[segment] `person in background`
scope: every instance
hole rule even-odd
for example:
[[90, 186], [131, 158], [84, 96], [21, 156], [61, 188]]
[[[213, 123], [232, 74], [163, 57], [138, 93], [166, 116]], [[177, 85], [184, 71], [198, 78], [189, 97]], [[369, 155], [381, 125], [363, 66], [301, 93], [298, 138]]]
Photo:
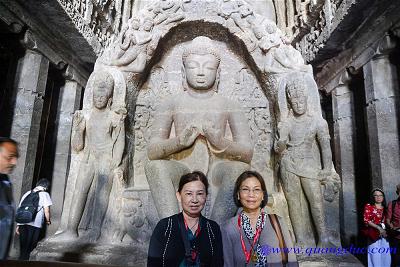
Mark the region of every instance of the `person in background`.
[[386, 216], [386, 222], [389, 229], [390, 241], [390, 245], [392, 248], [396, 248], [396, 253], [392, 253], [392, 267], [396, 267], [400, 266], [400, 183], [396, 187], [396, 191], [398, 198], [390, 202], [387, 207]]
[[7, 175], [12, 172], [16, 165], [18, 156], [18, 147], [17, 142], [9, 138], [4, 137], [0, 137], [0, 260], [4, 260], [7, 258], [12, 236], [13, 223], [14, 219], [14, 202], [13, 198], [12, 185]]
[[[377, 188], [372, 190], [371, 195], [371, 203], [366, 204], [364, 209], [363, 218], [365, 226], [363, 232], [366, 236], [368, 240], [368, 251], [377, 250], [382, 248], [389, 249], [389, 244], [386, 239], [387, 235], [385, 228], [385, 210], [386, 204], [385, 195], [382, 189]], [[368, 267], [390, 267], [391, 257], [389, 253], [368, 253]]]
[[151, 267], [160, 266], [166, 266], [170, 267], [174, 266], [181, 267], [194, 266], [198, 267], [202, 266], [223, 267], [223, 261], [222, 241], [220, 229], [217, 223], [202, 216], [201, 213], [206, 202], [208, 191], [208, 181], [206, 176], [202, 172], [196, 171], [183, 175], [180, 179], [178, 189], [176, 196], [182, 207], [182, 212], [160, 220], [156, 226], [151, 237], [148, 253], [148, 259], [147, 266]]
[[[267, 214], [264, 209], [267, 202], [267, 195], [266, 186], [263, 177], [258, 173], [254, 171], [246, 171], [240, 175], [236, 181], [234, 189], [234, 199], [235, 203], [238, 207], [242, 207], [242, 211], [232, 218], [221, 228], [223, 240], [224, 262], [224, 267], [251, 266], [272, 266], [276, 267], [283, 266], [291, 267], [298, 266], [296, 256], [293, 252], [285, 253], [289, 251], [282, 249], [294, 247], [287, 227], [284, 221], [274, 214]], [[280, 253], [270, 253], [272, 248], [276, 249], [280, 248]]]
[[36, 247], [39, 240], [39, 235], [44, 222], [48, 225], [52, 224], [51, 223], [50, 216], [50, 206], [52, 205], [52, 201], [48, 192], [47, 191], [49, 188], [50, 182], [46, 179], [40, 179], [37, 183], [35, 188], [25, 193], [22, 197], [19, 206], [20, 206], [25, 198], [32, 192], [39, 192], [39, 196], [38, 211], [36, 215], [35, 220], [29, 223], [22, 224], [18, 224], [16, 228], [16, 233], [20, 238], [20, 253], [19, 260], [29, 260], [30, 252]]

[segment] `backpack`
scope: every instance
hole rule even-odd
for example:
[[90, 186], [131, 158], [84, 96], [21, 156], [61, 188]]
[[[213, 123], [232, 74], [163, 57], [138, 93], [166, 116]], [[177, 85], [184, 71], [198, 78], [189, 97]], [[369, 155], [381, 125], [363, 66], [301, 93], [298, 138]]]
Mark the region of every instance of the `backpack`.
[[38, 211], [39, 196], [39, 192], [43, 192], [42, 191], [38, 191], [34, 192], [31, 190], [30, 194], [25, 197], [20, 206], [17, 210], [15, 220], [18, 223], [29, 223], [34, 221], [37, 213], [39, 210]]

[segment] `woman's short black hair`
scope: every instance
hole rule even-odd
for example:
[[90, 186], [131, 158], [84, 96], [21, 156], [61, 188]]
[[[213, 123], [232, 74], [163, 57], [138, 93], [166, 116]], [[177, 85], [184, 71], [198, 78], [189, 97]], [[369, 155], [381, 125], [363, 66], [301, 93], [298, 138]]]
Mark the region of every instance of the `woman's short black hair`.
[[261, 188], [264, 194], [264, 197], [260, 205], [260, 208], [264, 208], [267, 203], [268, 199], [268, 196], [266, 187], [265, 182], [262, 176], [258, 172], [254, 171], [245, 171], [237, 178], [234, 189], [233, 195], [234, 201], [237, 207], [242, 207], [242, 204], [238, 198], [238, 193], [243, 182], [247, 179], [253, 177], [257, 179], [260, 183], [261, 184]]
[[49, 189], [50, 184], [49, 180], [45, 179], [46, 178], [41, 178], [36, 184], [36, 186], [41, 186], [47, 190], [48, 189]]
[[182, 175], [179, 182], [178, 190], [179, 194], [181, 192], [184, 185], [190, 182], [197, 181], [199, 181], [203, 183], [205, 187], [206, 191], [206, 194], [208, 194], [208, 189], [209, 183], [208, 185], [208, 180], [205, 174], [200, 171], [193, 171], [193, 172]]
[[374, 195], [375, 192], [379, 192], [382, 193], [383, 197], [383, 200], [382, 205], [385, 210], [386, 208], [386, 199], [385, 194], [383, 190], [379, 188], [374, 188], [371, 192], [371, 197], [370, 195], [371, 199], [370, 204], [373, 205], [375, 204], [375, 200], [373, 195]]

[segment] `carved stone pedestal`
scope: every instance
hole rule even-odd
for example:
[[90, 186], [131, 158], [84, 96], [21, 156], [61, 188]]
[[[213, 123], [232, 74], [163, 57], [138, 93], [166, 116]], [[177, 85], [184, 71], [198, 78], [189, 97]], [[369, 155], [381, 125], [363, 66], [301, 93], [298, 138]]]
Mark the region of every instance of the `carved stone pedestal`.
[[118, 245], [100, 245], [89, 243], [78, 243], [76, 242], [66, 243], [47, 242], [39, 244], [37, 248], [32, 253], [30, 259], [33, 260], [58, 261], [71, 262], [89, 262], [95, 264], [109, 264], [121, 266], [132, 266], [139, 267], [146, 266], [147, 254], [147, 245], [137, 244], [128, 246]]
[[114, 228], [120, 229], [120, 231], [113, 231], [111, 228], [107, 231], [96, 241], [91, 240], [91, 234], [90, 229], [80, 229], [80, 237], [71, 241], [57, 240], [57, 235], [49, 238], [39, 244], [31, 254], [30, 260], [59, 261], [102, 264], [124, 266], [133, 266], [137, 267], [146, 266], [148, 248], [152, 229], [156, 226], [149, 223], [152, 222], [157, 222], [158, 218], [156, 212], [149, 190], [139, 190], [132, 188], [126, 188], [122, 194], [122, 201], [120, 217], [107, 222], [107, 224], [114, 224]]
[[307, 255], [298, 255], [297, 258], [299, 262], [299, 267], [362, 267], [364, 266], [356, 257], [349, 253], [343, 255], [327, 254], [318, 254], [309, 256]]

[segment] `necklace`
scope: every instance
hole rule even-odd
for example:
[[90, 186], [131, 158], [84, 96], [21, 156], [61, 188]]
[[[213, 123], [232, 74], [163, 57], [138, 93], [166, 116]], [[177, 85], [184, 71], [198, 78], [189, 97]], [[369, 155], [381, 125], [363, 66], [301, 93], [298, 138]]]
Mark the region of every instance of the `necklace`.
[[[184, 222], [186, 229], [189, 229], [192, 233], [193, 231], [195, 227], [195, 226], [199, 225], [199, 219], [201, 218], [198, 218], [196, 222], [191, 226], [187, 225], [189, 224], [187, 223], [185, 218], [184, 217]], [[197, 227], [195, 234], [196, 237], [198, 235], [200, 231], [200, 227]]]
[[199, 221], [198, 220], [190, 227], [189, 225], [189, 229], [193, 231], [195, 227], [196, 226], [197, 226]]

